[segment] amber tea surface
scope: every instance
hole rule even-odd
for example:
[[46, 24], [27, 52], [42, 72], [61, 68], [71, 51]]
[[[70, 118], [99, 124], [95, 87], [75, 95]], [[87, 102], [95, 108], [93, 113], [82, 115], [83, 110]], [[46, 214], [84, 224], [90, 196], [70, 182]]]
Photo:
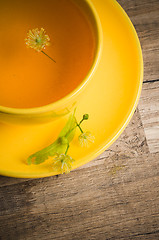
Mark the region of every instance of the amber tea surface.
[[[88, 18], [83, 11], [71, 0], [47, 0], [43, 1], [31, 0], [24, 1], [18, 0], [6, 0], [0, 2], [0, 77], [0, 105], [3, 106], [17, 108], [30, 108], [43, 106], [55, 102], [68, 94], [79, 85], [89, 71], [93, 61], [95, 50], [95, 37]], [[56, 61], [56, 63], [52, 62], [48, 57], [41, 53], [37, 52], [33, 49], [26, 47], [25, 39], [29, 30], [35, 28], [44, 28], [49, 36], [51, 45], [46, 47], [44, 51]]]

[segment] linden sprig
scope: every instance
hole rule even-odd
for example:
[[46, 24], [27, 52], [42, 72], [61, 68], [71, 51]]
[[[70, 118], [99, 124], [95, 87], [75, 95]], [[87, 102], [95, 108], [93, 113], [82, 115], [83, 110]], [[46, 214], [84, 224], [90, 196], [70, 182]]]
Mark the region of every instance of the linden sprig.
[[72, 169], [72, 165], [75, 160], [69, 155], [67, 154], [70, 147], [70, 142], [73, 140], [75, 133], [77, 127], [79, 129], [81, 133], [78, 138], [79, 142], [82, 147], [88, 147], [89, 143], [93, 143], [95, 138], [91, 134], [90, 132], [84, 132], [81, 126], [83, 122], [84, 121], [89, 119], [89, 115], [84, 113], [83, 117], [79, 123], [78, 123], [76, 118], [75, 115], [75, 110], [74, 113], [70, 115], [70, 116], [66, 124], [60, 133], [57, 139], [52, 144], [45, 148], [35, 153], [28, 157], [27, 161], [28, 165], [33, 164], [37, 165], [42, 163], [49, 159], [53, 160], [52, 161], [52, 165], [54, 170], [59, 171], [63, 174], [64, 173], [69, 173]]
[[56, 63], [56, 61], [44, 52], [43, 49], [45, 49], [45, 47], [50, 45], [50, 39], [48, 35], [46, 35], [46, 31], [42, 28], [40, 30], [37, 28], [35, 29], [29, 30], [29, 32], [27, 34], [27, 39], [26, 37], [25, 42], [27, 46], [28, 47], [33, 49], [44, 54], [54, 62]]

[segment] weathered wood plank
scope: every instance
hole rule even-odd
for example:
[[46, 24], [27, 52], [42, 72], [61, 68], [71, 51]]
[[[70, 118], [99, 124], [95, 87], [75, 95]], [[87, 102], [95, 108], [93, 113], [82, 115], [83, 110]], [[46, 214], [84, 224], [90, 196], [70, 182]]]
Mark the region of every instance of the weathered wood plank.
[[148, 81], [152, 80], [159, 79], [159, 39], [159, 1], [157, 0], [149, 0], [151, 1], [144, 0], [140, 1], [136, 0], [119, 0], [118, 2], [120, 3], [127, 13], [132, 21], [138, 33], [142, 48], [143, 52], [144, 66], [144, 81]]
[[159, 152], [159, 82], [155, 82], [151, 83], [145, 83], [143, 86], [143, 88], [139, 104], [139, 108], [146, 136], [146, 137], [150, 152], [152, 153]]
[[21, 179], [8, 177], [0, 176], [0, 187], [12, 185], [19, 183], [21, 183], [31, 180], [29, 179]]
[[126, 12], [130, 17], [139, 16], [143, 14], [148, 14], [152, 12], [154, 12], [158, 10], [159, 10], [159, 5], [158, 0], [144, 0], [140, 1], [136, 0], [118, 0], [119, 4], [123, 7]]
[[0, 188], [0, 233], [1, 239], [25, 239], [29, 240], [36, 239], [40, 236], [43, 239], [136, 239], [140, 239], [139, 236], [154, 236], [158, 234], [159, 226], [159, 211], [158, 207], [159, 199], [159, 170], [158, 154], [154, 154], [153, 157], [148, 155], [143, 155], [139, 157], [135, 157], [125, 161], [125, 168], [112, 175], [108, 170], [108, 162], [106, 157], [104, 164], [72, 172], [70, 175], [62, 175], [57, 179], [53, 178], [39, 179], [14, 185], [6, 186]]

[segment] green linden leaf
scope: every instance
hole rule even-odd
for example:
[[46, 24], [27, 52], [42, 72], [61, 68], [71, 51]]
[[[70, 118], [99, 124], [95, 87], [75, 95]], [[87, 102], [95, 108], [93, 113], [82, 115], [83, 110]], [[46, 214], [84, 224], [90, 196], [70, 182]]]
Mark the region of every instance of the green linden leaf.
[[75, 134], [75, 129], [77, 125], [75, 116], [75, 110], [74, 112], [69, 118], [66, 124], [60, 133], [57, 139], [57, 140], [47, 147], [29, 156], [27, 160], [28, 165], [35, 164], [35, 165], [40, 164], [44, 162], [50, 157], [52, 157], [58, 154], [60, 154], [65, 153], [67, 148], [69, 144], [73, 139]]
[[77, 122], [75, 116], [75, 110], [74, 112], [69, 118], [66, 124], [62, 130], [59, 135], [59, 137], [63, 137], [67, 138], [68, 142], [71, 142], [73, 140], [75, 133], [75, 129], [77, 125]]
[[42, 163], [50, 157], [51, 157], [55, 156], [58, 151], [59, 153], [61, 149], [61, 154], [64, 148], [64, 151], [67, 147], [67, 145], [66, 144], [62, 145], [58, 138], [56, 141], [47, 147], [35, 153], [28, 157], [27, 162], [29, 165], [32, 164], [37, 164], [35, 165]]

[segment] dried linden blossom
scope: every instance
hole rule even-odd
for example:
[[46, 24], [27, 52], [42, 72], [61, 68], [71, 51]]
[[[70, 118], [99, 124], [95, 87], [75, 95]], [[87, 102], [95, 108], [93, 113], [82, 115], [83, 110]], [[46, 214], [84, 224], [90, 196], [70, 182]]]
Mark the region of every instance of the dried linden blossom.
[[81, 146], [84, 147], [88, 147], [90, 143], [94, 143], [95, 138], [88, 130], [87, 132], [83, 132], [82, 135], [81, 133], [78, 139]]
[[64, 154], [56, 154], [58, 155], [54, 158], [53, 165], [53, 169], [58, 170], [56, 171], [61, 171], [62, 175], [64, 173], [69, 173], [72, 169], [72, 164], [74, 161], [74, 160], [71, 156]]
[[40, 52], [46, 47], [44, 46], [49, 46], [50, 44], [50, 40], [49, 36], [45, 34], [46, 32], [42, 27], [40, 30], [37, 28], [35, 29], [29, 30], [29, 32], [27, 34], [27, 38], [25, 40], [27, 47], [33, 48], [35, 50], [39, 52]]

